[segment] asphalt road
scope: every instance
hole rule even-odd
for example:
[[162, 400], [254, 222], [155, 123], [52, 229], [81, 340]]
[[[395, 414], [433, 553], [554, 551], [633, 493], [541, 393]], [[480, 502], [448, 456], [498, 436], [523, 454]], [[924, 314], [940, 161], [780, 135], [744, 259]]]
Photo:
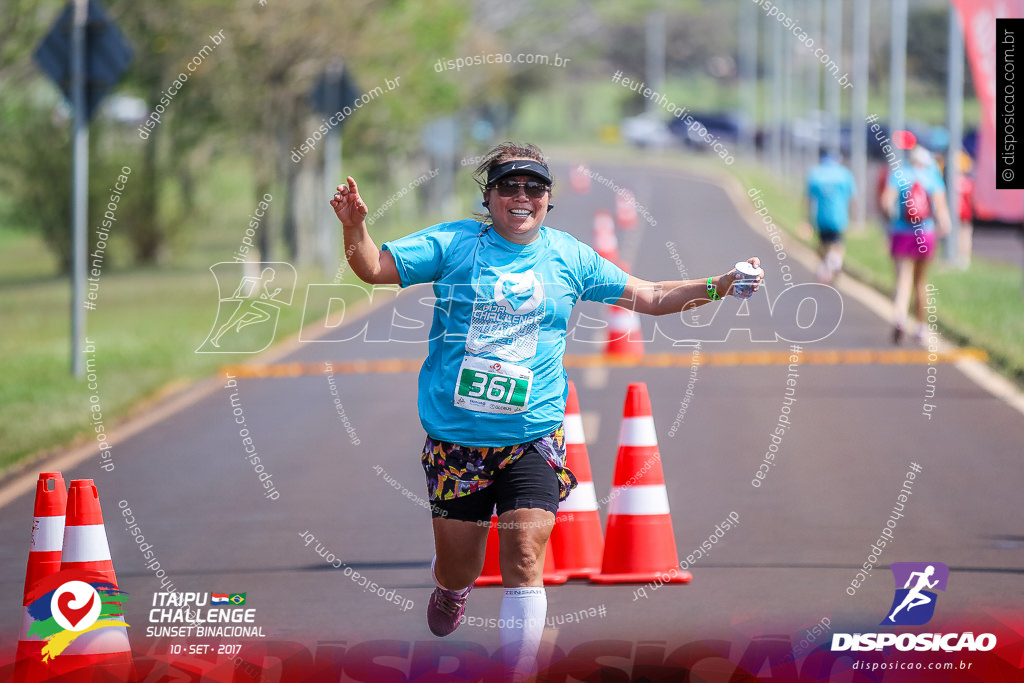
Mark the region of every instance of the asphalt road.
[[[546, 639], [566, 651], [598, 640], [601, 654], [639, 662], [643, 642], [677, 644], [719, 638], [738, 643], [729, 658], [736, 662], [751, 637], [768, 635], [797, 643], [808, 629], [826, 618], [832, 631], [875, 630], [893, 599], [892, 561], [942, 562], [951, 568], [950, 582], [937, 607], [944, 623], [985, 621], [998, 612], [1024, 609], [1024, 530], [1020, 502], [1024, 424], [1020, 413], [990, 395], [951, 364], [937, 364], [933, 418], [922, 415], [928, 364], [800, 364], [789, 426], [760, 488], [752, 484], [782, 410], [790, 369], [785, 365], [702, 365], [684, 414], [679, 412], [691, 374], [689, 367], [572, 369], [584, 416], [598, 498], [610, 492], [623, 399], [629, 382], [648, 383], [680, 558], [699, 546], [732, 511], [740, 521], [693, 567], [693, 583], [635, 592], [640, 586], [572, 583], [548, 589], [548, 616], [587, 613], [548, 630]], [[163, 590], [127, 530], [118, 503], [129, 508], [176, 591], [244, 593], [268, 642], [297, 642], [311, 651], [329, 641], [382, 654], [378, 664], [427, 672], [433, 655], [424, 618], [432, 547], [429, 513], [415, 501], [425, 495], [418, 457], [424, 436], [416, 415], [414, 371], [239, 379], [114, 447], [115, 471], [103, 472], [96, 457], [64, 472], [64, 479], [95, 478], [120, 586], [132, 596], [126, 610], [133, 646], [140, 653], [160, 653], [183, 639], [146, 639], [154, 593]], [[622, 252], [640, 278], [671, 279], [718, 274], [749, 255], [761, 255], [767, 273], [767, 290], [746, 310], [733, 298], [701, 309], [702, 329], [669, 320], [653, 335], [655, 319], [643, 319], [648, 353], [692, 354], [692, 346], [673, 346], [673, 340], [700, 338], [705, 357], [728, 351], [788, 351], [791, 343], [768, 338], [805, 339], [832, 318], [840, 322], [835, 332], [804, 350], [891, 349], [888, 324], [853, 297], [812, 293], [822, 306], [814, 326], [797, 298], [784, 293], [782, 263], [790, 265], [794, 284], [815, 281], [792, 255], [781, 262], [717, 185], [665, 169], [602, 165], [591, 167], [616, 184], [629, 187], [655, 220], [621, 236]], [[376, 307], [357, 323], [372, 339], [399, 321], [405, 342], [336, 341], [356, 329], [345, 325], [276, 362], [310, 362], [423, 357], [427, 331], [409, 320], [429, 321], [420, 288]], [[5, 507], [0, 518], [0, 630], [10, 651], [17, 631], [32, 504], [27, 494]], [[548, 223], [589, 241], [594, 210], [613, 207], [611, 190], [595, 181], [587, 195], [575, 194], [564, 179]], [[872, 574], [851, 597], [846, 591], [890, 516], [912, 463], [920, 465], [904, 513]], [[499, 632], [492, 626], [466, 623], [449, 639], [472, 651], [497, 649]], [[243, 449], [236, 418], [238, 407], [279, 498], [269, 499]], [[500, 589], [475, 590], [467, 612], [476, 618], [497, 617]], [[329, 566], [316, 547], [395, 594], [393, 603], [362, 588], [355, 574]], [[581, 329], [568, 354], [595, 353], [594, 332]], [[720, 658], [701, 663], [707, 681], [723, 666]], [[578, 311], [597, 318], [601, 307], [583, 304]], [[344, 408], [344, 421], [334, 403], [331, 381]], [[233, 643], [239, 639], [213, 638], [194, 642]]]

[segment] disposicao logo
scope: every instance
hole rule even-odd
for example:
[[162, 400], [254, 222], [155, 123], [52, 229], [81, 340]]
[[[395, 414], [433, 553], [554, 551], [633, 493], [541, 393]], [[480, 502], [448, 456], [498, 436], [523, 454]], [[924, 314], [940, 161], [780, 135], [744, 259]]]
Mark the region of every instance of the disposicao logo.
[[[938, 562], [915, 563], [905, 562], [891, 564], [895, 582], [894, 599], [880, 626], [913, 626], [926, 624], [933, 617], [938, 597], [936, 590], [945, 592], [949, 576], [949, 566]], [[880, 651], [889, 646], [895, 646], [898, 651], [988, 651], [993, 649], [997, 643], [995, 634], [985, 633], [976, 636], [971, 632], [958, 633], [833, 633], [831, 651]]]
[[947, 565], [938, 562], [924, 563], [898, 562], [891, 565], [896, 587], [892, 605], [887, 616], [879, 625], [923, 625], [932, 618], [938, 596], [933, 590], [945, 591], [949, 575], [949, 569]]
[[123, 603], [130, 597], [110, 583], [98, 578], [96, 573], [83, 570], [64, 570], [40, 581], [29, 596], [31, 601], [26, 610], [33, 621], [28, 630], [28, 635], [48, 641], [42, 650], [43, 662], [58, 656], [81, 635], [107, 627], [128, 627], [128, 623], [116, 618], [123, 617]]

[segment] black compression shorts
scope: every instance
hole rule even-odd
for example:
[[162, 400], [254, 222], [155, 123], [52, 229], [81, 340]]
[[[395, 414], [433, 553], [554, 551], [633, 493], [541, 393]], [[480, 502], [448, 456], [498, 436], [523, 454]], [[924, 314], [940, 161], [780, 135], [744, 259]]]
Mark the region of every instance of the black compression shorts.
[[432, 516], [474, 522], [489, 522], [496, 505], [498, 516], [510, 510], [525, 508], [538, 508], [557, 514], [560, 490], [558, 478], [554, 470], [534, 447], [530, 445], [518, 460], [497, 473], [492, 484], [474, 493], [446, 500], [431, 501]]

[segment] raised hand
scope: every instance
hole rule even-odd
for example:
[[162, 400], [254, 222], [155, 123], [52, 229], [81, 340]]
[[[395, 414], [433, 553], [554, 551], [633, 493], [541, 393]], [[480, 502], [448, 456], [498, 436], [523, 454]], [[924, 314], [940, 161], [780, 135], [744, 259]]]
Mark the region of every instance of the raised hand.
[[342, 184], [337, 187], [337, 191], [330, 202], [338, 218], [344, 226], [356, 226], [362, 223], [369, 210], [359, 194], [357, 185], [353, 177], [347, 176], [347, 184]]

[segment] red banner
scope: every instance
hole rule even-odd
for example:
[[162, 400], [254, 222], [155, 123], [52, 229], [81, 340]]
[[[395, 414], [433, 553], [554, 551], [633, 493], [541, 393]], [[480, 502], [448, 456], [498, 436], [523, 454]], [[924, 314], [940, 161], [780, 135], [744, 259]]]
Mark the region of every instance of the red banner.
[[959, 13], [965, 37], [965, 47], [973, 78], [976, 95], [980, 103], [981, 117], [978, 135], [974, 200], [976, 215], [980, 218], [992, 218], [1010, 222], [1024, 220], [1024, 190], [997, 190], [995, 185], [996, 155], [996, 18], [1024, 18], [1024, 0], [951, 0]]

